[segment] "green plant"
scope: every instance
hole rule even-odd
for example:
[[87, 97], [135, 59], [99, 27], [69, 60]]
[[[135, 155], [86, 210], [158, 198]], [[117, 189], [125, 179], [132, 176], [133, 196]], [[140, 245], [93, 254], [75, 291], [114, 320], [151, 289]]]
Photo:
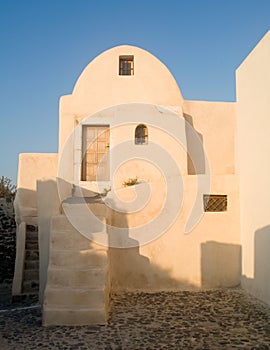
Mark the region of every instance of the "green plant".
[[0, 179], [0, 197], [10, 197], [14, 198], [16, 193], [16, 187], [13, 183], [12, 185], [12, 181], [10, 178], [2, 176]]
[[122, 184], [124, 187], [131, 186], [135, 185], [139, 183], [138, 178], [139, 177], [134, 177], [136, 178], [129, 178], [126, 182], [125, 180]]
[[111, 191], [111, 187], [107, 188], [104, 188], [102, 194], [101, 192], [100, 196], [105, 197], [106, 197], [109, 192]]

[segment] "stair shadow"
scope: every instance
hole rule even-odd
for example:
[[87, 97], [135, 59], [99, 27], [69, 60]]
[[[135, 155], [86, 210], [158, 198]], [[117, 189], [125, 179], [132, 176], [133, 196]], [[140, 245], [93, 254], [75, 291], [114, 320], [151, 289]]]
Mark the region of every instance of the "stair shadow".
[[[151, 261], [149, 257], [143, 255], [141, 252], [140, 242], [129, 236], [129, 223], [126, 214], [117, 210], [118, 209], [111, 201], [110, 206], [112, 208], [110, 214], [112, 219], [111, 224], [113, 226], [120, 227], [122, 230], [119, 247], [114, 247], [110, 246], [109, 251], [109, 255], [111, 275], [111, 286], [113, 292], [124, 291], [142, 291], [149, 292], [182, 290], [191, 290], [198, 289], [198, 287], [184, 279], [177, 279], [172, 276], [172, 269], [162, 267]], [[109, 227], [108, 231], [109, 237], [109, 242], [113, 242], [115, 246], [115, 240], [111, 238], [115, 231]]]

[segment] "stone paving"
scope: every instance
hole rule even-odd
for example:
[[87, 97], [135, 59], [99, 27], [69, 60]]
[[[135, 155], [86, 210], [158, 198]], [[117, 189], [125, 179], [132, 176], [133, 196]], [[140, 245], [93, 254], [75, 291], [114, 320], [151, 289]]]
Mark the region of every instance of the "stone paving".
[[216, 290], [195, 292], [185, 291], [181, 292], [141, 293], [132, 294], [128, 293], [115, 295], [112, 299], [110, 317], [107, 326], [59, 327], [54, 326], [45, 328], [41, 326], [41, 312], [40, 308], [0, 312], [0, 349], [6, 350], [13, 349], [94, 349], [117, 350], [124, 349], [128, 350], [139, 349], [197, 349], [201, 350], [230, 349], [250, 349], [265, 350], [270, 349], [270, 308], [239, 289]]

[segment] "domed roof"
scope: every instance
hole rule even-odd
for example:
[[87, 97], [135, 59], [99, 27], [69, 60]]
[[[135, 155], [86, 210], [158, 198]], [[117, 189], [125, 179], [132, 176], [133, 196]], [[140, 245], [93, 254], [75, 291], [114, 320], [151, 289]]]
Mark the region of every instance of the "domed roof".
[[[126, 103], [147, 103], [159, 105], [177, 106], [181, 106], [183, 102], [183, 98], [176, 82], [173, 76], [164, 64], [154, 56], [145, 50], [134, 46], [125, 45], [112, 48], [102, 53], [87, 65], [76, 82], [72, 95], [75, 100], [76, 105], [84, 106], [84, 111], [89, 106], [91, 113], [108, 107], [114, 105]], [[119, 65], [122, 58], [127, 58], [132, 61], [134, 69], [131, 75], [121, 75], [119, 71]]]

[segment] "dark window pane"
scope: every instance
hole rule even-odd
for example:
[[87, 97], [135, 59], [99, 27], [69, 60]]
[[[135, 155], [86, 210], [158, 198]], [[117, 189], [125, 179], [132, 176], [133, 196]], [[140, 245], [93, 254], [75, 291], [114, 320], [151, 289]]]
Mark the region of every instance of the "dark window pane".
[[205, 195], [203, 196], [204, 206], [204, 211], [207, 212], [216, 212], [227, 211], [227, 195]]
[[147, 144], [148, 142], [148, 131], [146, 126], [144, 125], [139, 125], [136, 127], [135, 134], [135, 144]]
[[133, 56], [120, 56], [119, 59], [119, 75], [133, 75], [134, 73], [134, 61]]

